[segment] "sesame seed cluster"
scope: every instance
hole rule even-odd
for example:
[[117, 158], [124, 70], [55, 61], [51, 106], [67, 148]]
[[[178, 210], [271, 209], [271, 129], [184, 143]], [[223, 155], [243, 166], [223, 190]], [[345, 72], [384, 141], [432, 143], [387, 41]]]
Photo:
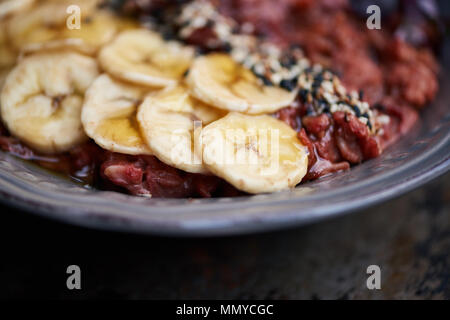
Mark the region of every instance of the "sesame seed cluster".
[[338, 111], [342, 111], [355, 115], [360, 121], [366, 125], [372, 134], [377, 133], [379, 127], [385, 119], [378, 119], [376, 111], [371, 109], [367, 102], [363, 102], [362, 92], [347, 92], [337, 75], [319, 65], [312, 65], [298, 45], [283, 50], [278, 47], [251, 34], [253, 27], [247, 24], [240, 26], [233, 20], [220, 14], [212, 2], [205, 0], [193, 0], [181, 6], [176, 16], [165, 20], [173, 22], [177, 31], [177, 38], [182, 41], [186, 41], [199, 29], [207, 28], [214, 32], [214, 37], [206, 40], [205, 47], [210, 50], [220, 50], [228, 52], [234, 60], [248, 69], [258, 78], [261, 85], [270, 86], [278, 86], [289, 91], [298, 90], [301, 101], [307, 105], [307, 111], [309, 115], [319, 115], [323, 113], [331, 114]]
[[337, 76], [330, 71], [322, 68], [319, 64], [312, 67], [305, 69], [299, 78], [299, 94], [301, 101], [307, 105], [307, 113], [313, 115], [325, 113], [333, 113], [339, 111], [343, 111], [354, 115], [363, 123], [367, 125], [371, 133], [375, 133], [377, 121], [375, 112], [370, 107], [368, 103], [362, 101], [362, 94], [355, 91], [348, 93]]
[[189, 38], [195, 31], [204, 28], [209, 28], [215, 33], [215, 38], [211, 39], [206, 43], [206, 47], [212, 50], [222, 48], [224, 43], [228, 43], [230, 38], [238, 32], [238, 26], [235, 21], [220, 14], [215, 7], [210, 1], [199, 0], [194, 0], [183, 6], [181, 10], [173, 20], [179, 29], [178, 34], [179, 38], [185, 40]]
[[241, 27], [233, 20], [220, 14], [215, 7], [210, 1], [199, 0], [195, 0], [183, 6], [180, 14], [174, 21], [180, 26], [178, 35], [180, 39], [184, 40], [188, 39], [197, 30], [208, 27], [214, 32], [215, 37], [207, 40], [206, 47], [211, 50], [222, 49], [229, 53], [235, 61], [252, 71], [258, 78], [262, 85], [274, 85], [279, 86], [289, 91], [297, 90], [298, 78], [305, 69], [309, 67], [309, 61], [304, 56], [302, 50], [298, 47], [294, 46], [286, 50], [282, 50], [273, 44], [265, 42], [250, 34], [252, 27], [248, 24]]

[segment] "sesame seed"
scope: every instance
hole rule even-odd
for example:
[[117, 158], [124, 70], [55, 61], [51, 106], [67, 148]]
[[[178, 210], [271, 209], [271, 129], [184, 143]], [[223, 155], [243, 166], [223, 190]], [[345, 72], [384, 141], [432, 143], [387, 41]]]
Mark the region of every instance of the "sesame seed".
[[287, 80], [285, 79], [280, 82], [280, 86], [285, 89], [289, 91], [292, 91], [296, 89], [298, 80], [297, 78], [292, 78], [294, 79]]
[[358, 117], [358, 120], [365, 124], [369, 123], [368, 122], [368, 119], [364, 117]]
[[362, 100], [363, 100], [364, 96], [364, 91], [363, 90], [359, 90], [359, 99]]
[[390, 121], [390, 117], [387, 115], [379, 115], [377, 118], [377, 122], [383, 125], [388, 124]]
[[352, 106], [354, 113], [355, 111], [355, 115], [359, 118], [361, 117], [361, 112], [359, 108], [355, 105]]

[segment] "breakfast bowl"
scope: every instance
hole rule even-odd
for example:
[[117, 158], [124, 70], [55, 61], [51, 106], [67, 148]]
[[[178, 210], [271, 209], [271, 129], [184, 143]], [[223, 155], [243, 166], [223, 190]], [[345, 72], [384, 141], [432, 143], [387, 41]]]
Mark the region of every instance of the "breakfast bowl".
[[[438, 95], [419, 112], [419, 118], [395, 142], [385, 143], [382, 154], [375, 140], [366, 139], [368, 135], [378, 134], [384, 127], [375, 128], [377, 111], [372, 115], [362, 93], [341, 95], [348, 102], [336, 103], [344, 109], [323, 108], [322, 104], [327, 95], [317, 99], [316, 92], [302, 94], [307, 85], [296, 78], [294, 82], [284, 79], [279, 82], [281, 88], [274, 88], [277, 76], [262, 76], [255, 66], [249, 68], [254, 74], [248, 75], [268, 92], [276, 93], [268, 98], [289, 99], [296, 94], [297, 86], [303, 87], [299, 92], [301, 104], [307, 105], [306, 100], [318, 99], [320, 108], [312, 111], [305, 107], [306, 117], [328, 116], [337, 128], [332, 139], [340, 139], [339, 126], [350, 122], [364, 128], [364, 136], [353, 137], [348, 141], [337, 143], [343, 158], [348, 161], [344, 167], [306, 179], [298, 184], [306, 172], [306, 158], [314, 154], [320, 159], [317, 149], [306, 150], [305, 131], [295, 131], [282, 122], [284, 113], [274, 114], [273, 103], [263, 116], [258, 115], [264, 103], [250, 105], [241, 110], [225, 94], [220, 101], [210, 85], [224, 69], [215, 73], [204, 67], [215, 67], [214, 61], [234, 62], [228, 57], [197, 56], [190, 69], [177, 69], [177, 75], [184, 84], [173, 89], [174, 80], [169, 77], [142, 75], [143, 66], [116, 64], [117, 59], [129, 55], [127, 43], [153, 53], [156, 49], [172, 55], [180, 64], [190, 65], [192, 58], [190, 48], [174, 47], [146, 29], [128, 30], [128, 22], [126, 29], [115, 38], [104, 39], [101, 31], [102, 49], [64, 39], [26, 47], [22, 53], [25, 57], [8, 77], [2, 96], [2, 116], [13, 136], [25, 137], [25, 143], [45, 152], [68, 151], [64, 137], [56, 137], [51, 144], [24, 129], [26, 125], [9, 110], [11, 91], [17, 87], [13, 80], [22, 79], [19, 72], [31, 66], [45, 78], [50, 69], [59, 64], [63, 70], [77, 70], [68, 76], [80, 76], [72, 82], [96, 80], [83, 87], [86, 92], [81, 122], [78, 115], [76, 120], [68, 123], [74, 127], [73, 144], [89, 137], [115, 158], [110, 166], [101, 165], [102, 172], [96, 176], [103, 178], [135, 156], [145, 154], [139, 165], [162, 167], [159, 161], [164, 162], [165, 173], [175, 172], [169, 166], [189, 172], [182, 177], [208, 179], [207, 175], [214, 173], [238, 190], [233, 197], [226, 193], [216, 197], [205, 191], [203, 197], [171, 197], [162, 195], [177, 194], [175, 190], [165, 190], [160, 195], [150, 186], [136, 188], [133, 184], [124, 185], [121, 181], [110, 179], [117, 186], [105, 188], [97, 188], [81, 179], [49, 170], [36, 164], [40, 162], [52, 163], [53, 158], [40, 155], [27, 157], [36, 161], [23, 160], [33, 152], [15, 142], [15, 137], [5, 136], [2, 141], [8, 141], [7, 148], [22, 151], [21, 157], [13, 156], [14, 152], [0, 151], [0, 199], [7, 205], [62, 222], [91, 228], [136, 233], [176, 236], [221, 236], [266, 231], [298, 226], [357, 211], [364, 215], [363, 209], [407, 192], [446, 172], [450, 167], [450, 76], [450, 43], [447, 38], [441, 41], [439, 87]], [[164, 105], [165, 97], [169, 96], [169, 101], [179, 101], [180, 91], [185, 102], [198, 101], [187, 113], [194, 119], [195, 111], [206, 103], [214, 105], [214, 120], [207, 128], [225, 119], [233, 124], [238, 122], [272, 124], [293, 135], [294, 147], [300, 145], [297, 166], [287, 167], [295, 172], [295, 182], [286, 177], [279, 188], [261, 187], [263, 178], [251, 176], [256, 182], [252, 187], [244, 183], [247, 171], [238, 172], [219, 166], [180, 166], [165, 157], [172, 148], [163, 132], [167, 113], [146, 112]], [[98, 105], [103, 106], [102, 112], [108, 112], [112, 97], [120, 102], [113, 106], [139, 101], [139, 112], [126, 113], [125, 118], [136, 117], [139, 123], [144, 143], [125, 148], [114, 140], [114, 134], [119, 135], [123, 127], [112, 128], [113, 134], [99, 134]], [[307, 67], [305, 73], [316, 72], [314, 80], [320, 78], [319, 88], [324, 82], [336, 83], [334, 72], [324, 70], [317, 73], [316, 67]], [[144, 97], [139, 90], [148, 83], [169, 88]], [[359, 154], [344, 153], [342, 149], [366, 138]], [[50, 103], [52, 109], [64, 104], [65, 95], [56, 95]], [[296, 68], [309, 62], [298, 57]], [[339, 112], [352, 114], [353, 120], [349, 121], [347, 115], [338, 118]], [[96, 56], [100, 59], [101, 74], [96, 69]], [[78, 64], [80, 68], [73, 68], [66, 60]], [[300, 119], [300, 126], [308, 127], [304, 119]], [[230, 114], [223, 116], [222, 111], [228, 107]], [[320, 136], [310, 133], [312, 141]], [[291, 51], [301, 56], [297, 47]], [[197, 90], [208, 87], [212, 92]], [[159, 160], [148, 160], [155, 154]], [[116, 154], [128, 153], [128, 158]], [[203, 75], [211, 76], [205, 82]], [[148, 40], [143, 46], [140, 39]], [[159, 127], [155, 119], [164, 124]], [[125, 23], [115, 23], [122, 28]], [[62, 125], [60, 130], [69, 130]]]

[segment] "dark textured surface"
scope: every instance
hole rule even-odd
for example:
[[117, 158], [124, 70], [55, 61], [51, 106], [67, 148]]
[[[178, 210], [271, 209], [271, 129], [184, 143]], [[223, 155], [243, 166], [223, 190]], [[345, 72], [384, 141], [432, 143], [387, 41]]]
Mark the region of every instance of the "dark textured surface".
[[[2, 207], [1, 240], [2, 253], [0, 269], [1, 298], [163, 298], [242, 298], [315, 299], [414, 298], [450, 299], [450, 173], [423, 187], [397, 199], [367, 210], [301, 228], [251, 236], [215, 239], [170, 239], [101, 232], [62, 225]], [[65, 289], [66, 266], [77, 263], [82, 269], [82, 290], [76, 292]], [[369, 291], [366, 287], [366, 267], [372, 264], [380, 265], [382, 272], [382, 291]]]

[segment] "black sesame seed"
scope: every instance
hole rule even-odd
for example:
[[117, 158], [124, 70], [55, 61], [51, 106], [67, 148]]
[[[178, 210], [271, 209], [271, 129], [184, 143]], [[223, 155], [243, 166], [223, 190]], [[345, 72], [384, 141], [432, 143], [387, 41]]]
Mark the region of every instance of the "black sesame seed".
[[305, 74], [311, 74], [313, 72], [313, 68], [311, 67], [307, 67], [304, 71]]
[[324, 77], [323, 73], [321, 73], [317, 74], [314, 78], [314, 83], [319, 83], [319, 85], [323, 82], [324, 78]]
[[197, 57], [205, 54], [209, 52], [208, 51], [207, 48], [197, 47], [195, 47], [195, 50], [194, 55]]
[[355, 113], [355, 114], [358, 118], [361, 117], [361, 112], [359, 108], [355, 105], [352, 106], [352, 107]]
[[317, 90], [321, 87], [322, 83], [323, 82], [315, 81], [314, 81], [311, 86], [313, 90]]
[[329, 113], [330, 111], [330, 105], [325, 100], [321, 99], [320, 101], [319, 99], [319, 106], [322, 110], [322, 112]]
[[106, 3], [113, 9], [116, 10], [121, 10], [125, 3], [125, 1], [123, 0], [110, 0], [110, 1]]
[[318, 89], [313, 87], [312, 94], [312, 95], [314, 98], [315, 99], [319, 99], [319, 91], [317, 90]]
[[256, 65], [252, 65], [250, 69], [251, 72], [256, 76], [260, 78], [264, 77], [263, 76], [261, 73], [257, 72], [256, 67]]
[[363, 114], [362, 113], [362, 117], [364, 117], [368, 119], [369, 119], [369, 116], [367, 112]]
[[304, 89], [302, 89], [299, 91], [299, 95], [300, 97], [302, 102], [305, 102], [307, 100], [308, 90]]
[[323, 78], [321, 81], [319, 77], [318, 79], [316, 74], [316, 76], [310, 78], [311, 82], [312, 80], [312, 85], [321, 85], [323, 81]]
[[167, 41], [172, 40], [176, 38], [175, 32], [173, 30], [166, 28], [168, 29], [161, 30], [161, 32], [160, 32], [163, 39]]
[[364, 91], [363, 90], [359, 90], [359, 99], [362, 100], [363, 100], [364, 96]]
[[298, 78], [293, 78], [289, 80], [285, 79], [280, 82], [280, 86], [285, 89], [289, 91], [293, 91], [297, 86], [298, 80]]
[[379, 103], [377, 103], [373, 105], [373, 108], [381, 111], [385, 111], [386, 110], [385, 106]]
[[289, 69], [297, 63], [297, 59], [294, 57], [290, 55], [287, 55], [283, 57], [280, 62], [281, 66], [282, 66], [287, 69]]
[[189, 26], [191, 22], [190, 21], [187, 21], [183, 22], [180, 26], [181, 28], [185, 28]]
[[184, 72], [183, 77], [187, 77], [189, 73], [190, 69], [188, 69]]
[[315, 112], [313, 105], [309, 103], [307, 103], [306, 106], [306, 114], [309, 115], [313, 115]]
[[265, 86], [273, 86], [273, 84], [267, 77], [263, 76], [258, 76], [258, 78], [260, 78]]
[[163, 8], [156, 8], [154, 9], [153, 9], [151, 13], [153, 17], [154, 17], [158, 20], [162, 22], [163, 20], [164, 15], [164, 11]]
[[227, 53], [230, 53], [232, 50], [233, 49], [230, 43], [227, 42], [223, 44], [223, 51]]

